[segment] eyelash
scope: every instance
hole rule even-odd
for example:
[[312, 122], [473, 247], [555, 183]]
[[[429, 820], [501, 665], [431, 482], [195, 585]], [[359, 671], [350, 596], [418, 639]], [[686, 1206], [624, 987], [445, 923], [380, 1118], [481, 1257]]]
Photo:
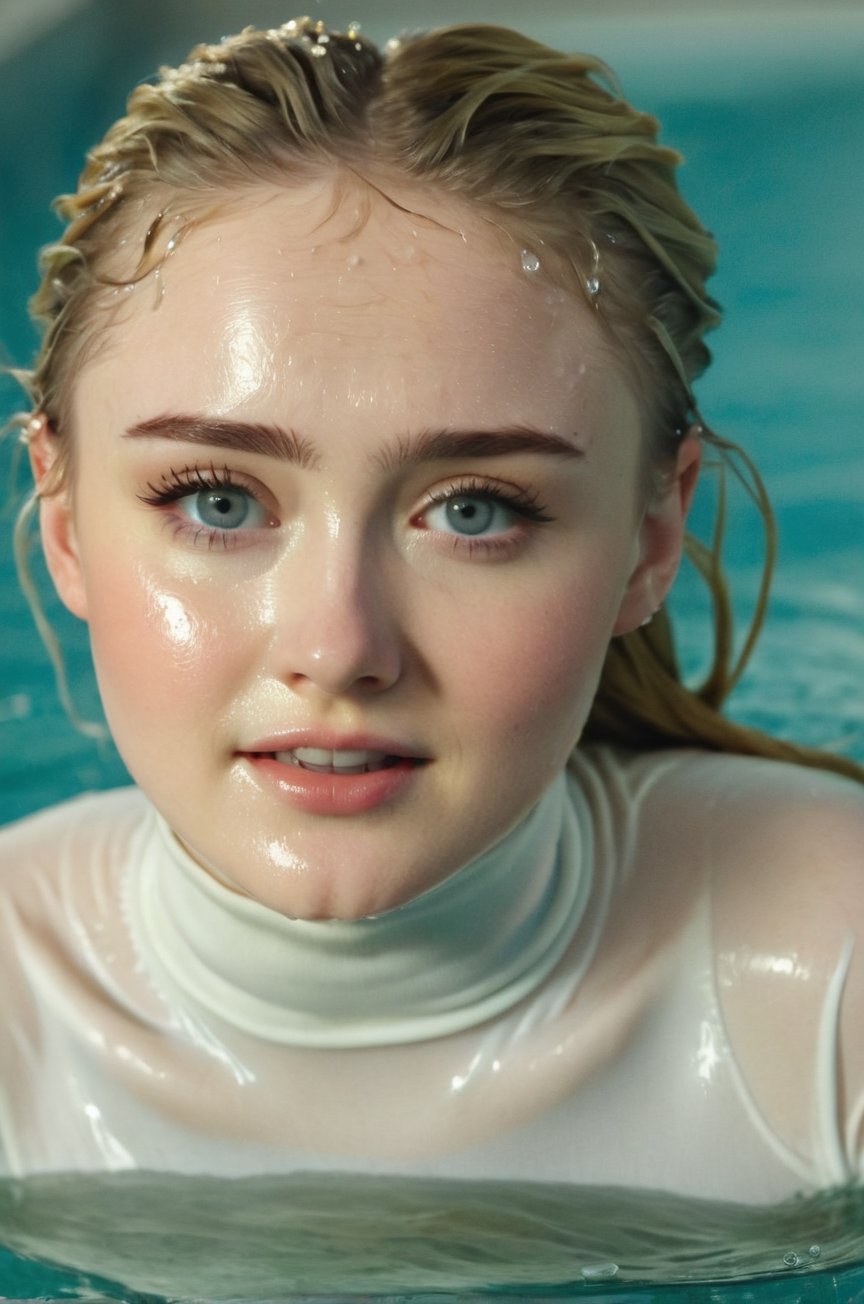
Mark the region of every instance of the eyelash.
[[518, 535], [498, 535], [491, 538], [453, 535], [451, 545], [455, 551], [467, 552], [469, 557], [479, 553], [490, 555], [510, 552], [524, 540], [526, 528], [554, 522], [554, 517], [545, 509], [536, 493], [524, 490], [514, 485], [503, 486], [500, 482], [488, 481], [474, 476], [464, 480], [459, 480], [429, 494], [421, 510], [414, 519], [422, 518], [432, 508], [462, 497], [476, 497], [507, 508], [523, 518], [524, 523]]
[[[519, 534], [496, 535], [489, 538], [453, 535], [451, 547], [470, 556], [481, 553], [488, 556], [510, 551], [522, 542], [526, 528], [553, 522], [555, 518], [547, 512], [536, 493], [475, 477], [455, 481], [429, 494], [421, 509], [412, 519], [421, 519], [433, 508], [462, 497], [478, 497], [511, 510], [525, 522]], [[180, 469], [172, 468], [156, 483], [148, 481], [146, 487], [149, 492], [137, 495], [140, 502], [157, 509], [164, 508], [194, 493], [241, 490], [261, 505], [257, 490], [248, 482], [225, 466], [219, 469], [212, 462], [207, 468], [187, 465]], [[177, 534], [192, 532], [192, 543], [228, 549], [237, 545], [245, 532], [241, 530], [231, 531], [207, 526], [189, 519], [175, 519], [172, 523]]]
[[[259, 493], [250, 482], [244, 482], [244, 477], [233, 472], [226, 466], [219, 469], [212, 463], [206, 468], [186, 465], [181, 469], [171, 468], [157, 483], [147, 482], [147, 493], [137, 495], [140, 502], [154, 508], [165, 508], [193, 493], [241, 490], [260, 505]], [[220, 547], [226, 550], [238, 545], [244, 531], [231, 531], [207, 526], [189, 519], [174, 518], [172, 524], [176, 534], [185, 534], [191, 531], [193, 546], [203, 542], [210, 548]]]

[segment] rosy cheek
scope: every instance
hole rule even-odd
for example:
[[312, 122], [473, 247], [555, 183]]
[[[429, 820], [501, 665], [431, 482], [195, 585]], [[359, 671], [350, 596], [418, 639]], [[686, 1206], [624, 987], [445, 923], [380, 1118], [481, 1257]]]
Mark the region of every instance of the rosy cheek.
[[112, 584], [110, 576], [102, 575], [100, 585], [100, 601], [91, 608], [91, 632], [94, 655], [104, 693], [114, 701], [129, 706], [156, 693], [156, 700], [166, 700], [175, 684], [187, 682], [190, 676], [199, 673], [210, 646], [211, 653], [219, 646], [192, 601], [157, 584], [131, 567], [122, 569]]

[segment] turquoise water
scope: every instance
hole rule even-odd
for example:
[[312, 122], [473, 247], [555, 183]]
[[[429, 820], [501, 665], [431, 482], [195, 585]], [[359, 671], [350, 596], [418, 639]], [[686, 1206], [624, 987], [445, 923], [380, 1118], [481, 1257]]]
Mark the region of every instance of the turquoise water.
[[0, 1281], [21, 1296], [74, 1291], [114, 1298], [235, 1299], [402, 1297], [413, 1295], [490, 1296], [591, 1300], [842, 1300], [864, 1299], [864, 1190], [842, 1190], [767, 1208], [688, 1200], [660, 1194], [523, 1182], [455, 1182], [332, 1174], [226, 1180], [127, 1173], [100, 1177], [43, 1177], [23, 1183], [0, 1183], [0, 1236], [17, 1256], [0, 1263]]
[[[616, 65], [630, 97], [662, 117], [668, 137], [686, 153], [685, 192], [714, 227], [724, 255], [715, 290], [730, 318], [714, 341], [716, 364], [700, 388], [703, 411], [711, 426], [742, 443], [761, 464], [778, 511], [782, 553], [770, 623], [751, 673], [733, 698], [732, 713], [791, 738], [831, 746], [864, 760], [864, 437], [864, 256], [860, 234], [864, 181], [860, 142], [864, 139], [864, 14], [833, 40], [823, 17], [802, 24], [801, 42], [815, 53], [772, 76], [773, 40], [735, 56], [693, 39], [684, 58], [671, 58], [661, 26], [649, 47], [612, 23], [604, 40], [581, 41]], [[678, 1220], [630, 1194], [611, 1207], [583, 1202], [586, 1194], [546, 1191], [545, 1213], [531, 1222], [525, 1190], [502, 1228], [502, 1192], [486, 1192], [497, 1221], [466, 1213], [467, 1192], [448, 1193], [424, 1261], [410, 1236], [382, 1238], [382, 1230], [404, 1228], [410, 1206], [377, 1206], [368, 1188], [347, 1205], [330, 1192], [301, 1278], [284, 1255], [310, 1249], [309, 1203], [290, 1214], [290, 1236], [271, 1215], [291, 1203], [260, 1183], [244, 1190], [245, 1240], [229, 1218], [238, 1189], [227, 1184], [161, 1190], [118, 1179], [120, 1185], [0, 1185], [0, 1290], [6, 1297], [215, 1298], [312, 1296], [469, 1297], [494, 1285], [513, 1296], [619, 1300], [864, 1301], [860, 1205], [845, 1203], [829, 1236], [819, 1223], [821, 1256], [809, 1256], [818, 1219], [813, 1206], [777, 1213], [771, 1228], [752, 1215], [677, 1205]], [[147, 25], [141, 5], [99, 6], [100, 24], [83, 14], [32, 50], [25, 64], [5, 67], [0, 82], [0, 178], [0, 340], [10, 362], [27, 363], [34, 344], [22, 305], [32, 286], [34, 250], [57, 232], [46, 206], [53, 192], [72, 185], [82, 150], [118, 112], [124, 88], [158, 61], [183, 55], [186, 43]], [[50, 669], [13, 578], [8, 509], [0, 527], [0, 822], [81, 791], [123, 782], [126, 774], [114, 751], [75, 734], [58, 705]], [[742, 623], [757, 582], [759, 544], [756, 520], [742, 500], [733, 504], [728, 557]], [[84, 629], [59, 609], [43, 581], [46, 606], [65, 646], [76, 700], [85, 715], [98, 711]], [[694, 675], [706, 660], [704, 602], [692, 576], [684, 572], [675, 604], [682, 656]], [[363, 1247], [364, 1228], [352, 1216], [377, 1212], [377, 1224], [365, 1223], [365, 1247], [380, 1250], [378, 1264], [345, 1258], [345, 1245]], [[606, 1261], [620, 1270], [606, 1283], [581, 1276]], [[6, 411], [21, 401], [8, 382], [0, 390]], [[121, 31], [121, 10], [136, 27], [134, 40]], [[0, 453], [0, 475], [5, 479], [12, 449]], [[425, 1191], [426, 1229], [437, 1205]], [[710, 488], [695, 516], [704, 521]], [[246, 21], [239, 5], [229, 28]], [[164, 1255], [170, 1229], [173, 1259]]]

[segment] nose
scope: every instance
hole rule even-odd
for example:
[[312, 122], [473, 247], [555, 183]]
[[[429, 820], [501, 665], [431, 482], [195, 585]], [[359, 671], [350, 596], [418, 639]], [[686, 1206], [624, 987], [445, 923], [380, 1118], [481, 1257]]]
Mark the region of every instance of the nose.
[[403, 672], [404, 647], [393, 578], [385, 575], [381, 560], [374, 551], [350, 546], [344, 539], [335, 545], [315, 550], [317, 556], [296, 557], [288, 575], [282, 577], [274, 627], [275, 656], [278, 676], [296, 691], [331, 696], [380, 693], [396, 684]]

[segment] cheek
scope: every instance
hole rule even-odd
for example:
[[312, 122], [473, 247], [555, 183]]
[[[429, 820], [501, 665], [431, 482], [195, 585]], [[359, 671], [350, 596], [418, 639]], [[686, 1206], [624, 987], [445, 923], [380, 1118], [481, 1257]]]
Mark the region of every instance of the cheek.
[[221, 628], [217, 629], [206, 603], [174, 586], [162, 585], [138, 567], [120, 559], [113, 564], [101, 565], [89, 598], [89, 622], [94, 661], [105, 707], [112, 728], [121, 727], [124, 720], [138, 720], [151, 725], [154, 706], [159, 706], [163, 726], [166, 706], [174, 710], [193, 700], [199, 705], [220, 679], [228, 643]]
[[570, 580], [544, 594], [523, 594], [495, 611], [483, 629], [474, 629], [470, 647], [464, 646], [453, 664], [461, 678], [461, 695], [467, 714], [479, 725], [481, 721], [503, 741], [531, 742], [543, 756], [551, 749], [563, 760], [575, 743], [591, 705], [611, 635], [618, 604], [617, 595], [598, 591], [594, 584]]

